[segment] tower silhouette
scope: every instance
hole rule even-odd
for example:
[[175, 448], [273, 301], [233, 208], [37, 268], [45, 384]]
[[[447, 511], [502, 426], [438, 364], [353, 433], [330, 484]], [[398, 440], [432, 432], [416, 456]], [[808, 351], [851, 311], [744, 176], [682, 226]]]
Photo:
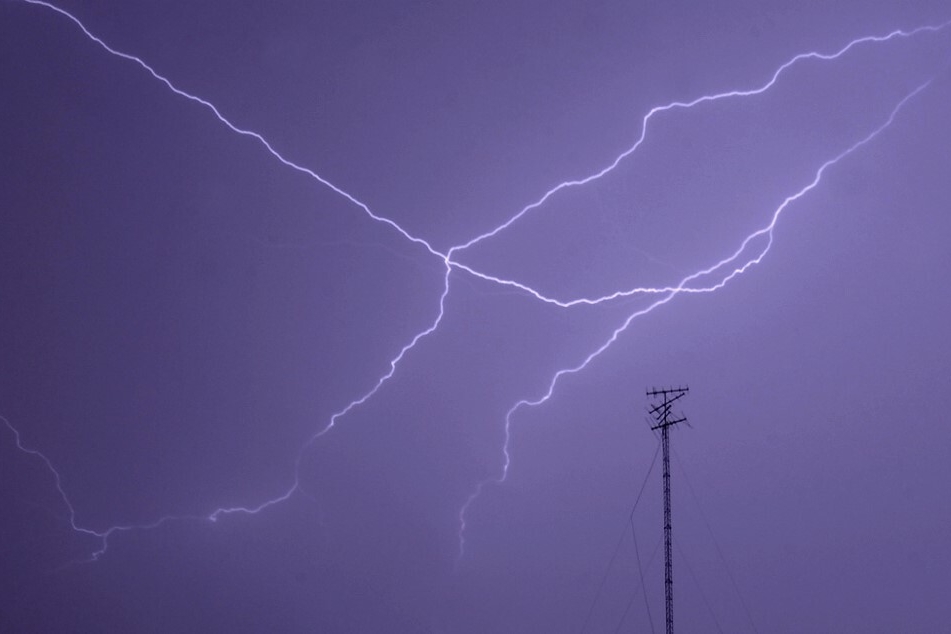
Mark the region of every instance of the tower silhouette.
[[647, 390], [647, 397], [654, 399], [655, 404], [648, 410], [655, 422], [651, 429], [660, 431], [662, 442], [663, 466], [664, 518], [665, 584], [665, 600], [666, 634], [673, 634], [673, 587], [671, 558], [672, 554], [670, 470], [669, 447], [669, 430], [672, 426], [687, 421], [686, 417], [672, 416], [672, 404], [684, 396], [689, 391], [688, 387], [656, 389]]

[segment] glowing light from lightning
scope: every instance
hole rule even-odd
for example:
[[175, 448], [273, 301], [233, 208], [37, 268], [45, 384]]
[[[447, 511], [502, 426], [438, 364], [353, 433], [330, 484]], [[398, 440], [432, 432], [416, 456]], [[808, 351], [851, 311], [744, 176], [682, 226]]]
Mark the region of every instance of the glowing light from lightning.
[[332, 429], [338, 420], [373, 397], [394, 374], [401, 360], [419, 341], [437, 329], [445, 313], [445, 301], [448, 294], [451, 269], [447, 263], [442, 293], [440, 297], [438, 314], [429, 327], [415, 335], [390, 362], [390, 370], [379, 378], [373, 388], [331, 416], [325, 427], [312, 435], [299, 451], [295, 463], [294, 480], [290, 487], [283, 493], [254, 506], [219, 507], [207, 515], [166, 515], [148, 524], [116, 525], [101, 531], [86, 528], [77, 523], [75, 508], [63, 487], [61, 475], [49, 458], [44, 454], [23, 444], [19, 430], [4, 417], [0, 418], [13, 435], [18, 450], [39, 459], [53, 476], [55, 487], [67, 510], [69, 525], [77, 533], [98, 538], [101, 544], [85, 562], [97, 561], [108, 549], [109, 538], [115, 533], [156, 528], [170, 521], [205, 520], [214, 522], [223, 516], [234, 514], [256, 514], [272, 506], [285, 502], [300, 489], [300, 464], [307, 449], [319, 438]]
[[766, 83], [759, 87], [746, 90], [733, 90], [699, 97], [691, 101], [676, 101], [652, 108], [642, 119], [640, 136], [631, 146], [620, 154], [606, 167], [595, 173], [580, 179], [564, 181], [549, 190], [539, 199], [523, 208], [509, 219], [491, 230], [479, 235], [464, 243], [450, 249], [449, 255], [460, 252], [496, 235], [505, 230], [529, 212], [541, 206], [554, 195], [563, 190], [588, 184], [597, 180], [611, 172], [626, 158], [635, 152], [645, 139], [648, 123], [656, 114], [675, 109], [688, 109], [701, 104], [734, 97], [746, 97], [762, 94], [774, 85], [785, 71], [800, 61], [808, 59], [816, 59], [826, 61], [836, 60], [853, 48], [864, 43], [882, 43], [898, 37], [907, 38], [923, 32], [937, 32], [951, 25], [950, 20], [936, 26], [922, 26], [909, 31], [897, 29], [884, 36], [868, 36], [855, 39], [834, 53], [828, 54], [813, 52], [798, 54], [780, 66]]
[[[466, 516], [470, 507], [479, 497], [487, 485], [492, 483], [501, 484], [506, 480], [511, 462], [510, 447], [512, 416], [522, 407], [535, 407], [546, 403], [552, 396], [558, 383], [563, 377], [580, 372], [614, 344], [634, 320], [669, 302], [678, 295], [685, 292], [710, 293], [720, 289], [753, 266], [760, 263], [772, 247], [774, 230], [782, 213], [793, 203], [818, 186], [826, 170], [873, 140], [893, 123], [900, 110], [913, 98], [927, 87], [933, 80], [928, 80], [909, 93], [897, 104], [883, 124], [839, 154], [821, 165], [810, 182], [795, 193], [786, 197], [773, 213], [768, 224], [745, 238], [734, 253], [711, 266], [684, 277], [677, 286], [667, 290], [665, 296], [644, 308], [631, 313], [612, 333], [606, 341], [576, 365], [558, 370], [551, 378], [546, 391], [537, 399], [521, 399], [507, 411], [505, 418], [503, 452], [503, 465], [499, 476], [480, 481], [464, 503], [459, 513], [459, 558], [464, 555], [465, 542]], [[716, 283], [705, 287], [690, 287], [690, 283], [734, 264], [753, 241], [764, 236], [768, 237], [765, 246], [754, 256], [735, 268]]]
[[[179, 88], [139, 57], [114, 49], [93, 33], [74, 15], [43, 0], [20, 0], [56, 12], [74, 23], [85, 36], [110, 54], [138, 65], [174, 93], [207, 109], [232, 132], [255, 140], [274, 158], [287, 167], [305, 175], [347, 200], [372, 220], [388, 226], [409, 242], [420, 245], [430, 254], [441, 259], [445, 269], [437, 314], [431, 323], [412, 337], [389, 362], [389, 370], [377, 379], [372, 388], [332, 415], [326, 425], [313, 434], [301, 447], [295, 461], [293, 482], [284, 493], [254, 506], [221, 507], [206, 515], [166, 515], [149, 524], [113, 526], [100, 532], [77, 524], [75, 510], [66, 493], [59, 473], [46, 455], [23, 444], [19, 431], [5, 418], [0, 417], [14, 437], [18, 450], [41, 460], [52, 474], [56, 488], [68, 511], [69, 524], [75, 532], [101, 539], [101, 547], [90, 556], [89, 561], [95, 561], [107, 550], [109, 538], [117, 532], [155, 528], [173, 520], [215, 521], [223, 516], [238, 513], [255, 514], [287, 500], [301, 489], [299, 470], [304, 454], [318, 439], [335, 427], [340, 419], [375, 396], [387, 381], [393, 377], [405, 356], [423, 339], [437, 330], [443, 319], [453, 268], [483, 280], [524, 292], [540, 301], [563, 308], [599, 304], [640, 294], [662, 296], [645, 308], [629, 315], [604, 343], [576, 366], [560, 370], [553, 375], [545, 393], [540, 398], [519, 400], [506, 414], [502, 474], [478, 483], [460, 511], [460, 555], [463, 549], [466, 512], [489, 483], [506, 481], [511, 461], [509, 446], [512, 416], [521, 408], [538, 406], [549, 400], [561, 378], [581, 371], [610, 347], [634, 320], [667, 303], [681, 293], [689, 294], [714, 292], [762, 260], [772, 247], [774, 229], [781, 214], [788, 206], [817, 186], [826, 170], [873, 139], [891, 124], [901, 108], [928, 84], [922, 85], [902, 99], [886, 122], [867, 136], [821, 166], [810, 183], [783, 201], [766, 226], [747, 236], [732, 254], [709, 267], [686, 276], [676, 286], [631, 288], [592, 298], [556, 299], [517, 281], [483, 273], [458, 261], [454, 256], [501, 233], [527, 214], [543, 205], [560, 191], [592, 183], [609, 173], [639, 148], [645, 139], [649, 122], [658, 114], [728, 98], [760, 95], [770, 89], [787, 69], [804, 60], [835, 60], [859, 45], [910, 37], [925, 32], [937, 32], [951, 25], [951, 20], [936, 26], [921, 26], [910, 31], [896, 30], [881, 36], [868, 36], [855, 39], [833, 53], [808, 52], [797, 55], [781, 65], [764, 84], [752, 89], [728, 91], [699, 97], [691, 101], [676, 101], [652, 108], [642, 119], [640, 133], [635, 142], [601, 170], [583, 178], [562, 182], [497, 226], [442, 253], [422, 238], [412, 234], [395, 221], [372, 211], [368, 205], [314, 171], [285, 157], [261, 134], [235, 125], [212, 103]], [[767, 242], [755, 255], [738, 264], [753, 242], [763, 238]], [[714, 284], [696, 285], [698, 280], [733, 267]]]
[[266, 151], [285, 166], [310, 177], [356, 206], [373, 220], [389, 226], [410, 242], [418, 244], [443, 261], [445, 268], [442, 291], [439, 298], [437, 315], [430, 325], [415, 334], [389, 363], [389, 370], [379, 378], [371, 389], [332, 415], [326, 425], [315, 433], [303, 444], [296, 457], [293, 482], [284, 493], [253, 506], [220, 507], [206, 515], [166, 515], [152, 523], [132, 525], [117, 525], [100, 532], [77, 525], [75, 509], [63, 487], [60, 475], [46, 455], [22, 445], [19, 431], [4, 417], [4, 422], [14, 435], [18, 449], [41, 459], [54, 477], [56, 488], [67, 508], [71, 528], [78, 533], [98, 537], [102, 546], [92, 554], [89, 561], [95, 561], [107, 550], [110, 536], [118, 532], [154, 528], [173, 520], [203, 520], [216, 521], [222, 516], [239, 513], [256, 514], [270, 507], [288, 500], [300, 489], [300, 465], [306, 450], [319, 438], [331, 430], [340, 419], [373, 397], [395, 373], [399, 364], [408, 352], [421, 340], [436, 331], [445, 313], [445, 302], [450, 286], [451, 266], [446, 256], [433, 248], [429, 242], [413, 235], [393, 220], [377, 214], [356, 197], [321, 176], [317, 172], [287, 159], [261, 134], [235, 125], [211, 102], [179, 88], [139, 57], [115, 49], [94, 34], [77, 18], [63, 9], [42, 0], [21, 0], [26, 3], [47, 8], [67, 18], [80, 28], [85, 36], [113, 55], [135, 63], [177, 95], [200, 105], [211, 111], [218, 120], [235, 133], [252, 138], [262, 145]]
[[20, 452], [35, 457], [41, 461], [53, 477], [55, 487], [67, 510], [68, 523], [74, 532], [99, 539], [100, 547], [91, 553], [85, 561], [90, 562], [96, 561], [107, 551], [109, 538], [115, 533], [136, 530], [146, 530], [156, 528], [172, 520], [202, 519], [198, 516], [190, 515], [164, 516], [148, 524], [128, 525], [115, 525], [101, 531], [90, 529], [77, 524], [75, 508], [64, 490], [61, 475], [52, 462], [45, 454], [24, 444], [19, 431], [10, 422], [6, 417], [0, 415], [0, 419], [13, 435], [16, 447]]
[[47, 8], [67, 18], [80, 28], [86, 37], [100, 46], [112, 55], [135, 63], [177, 95], [201, 105], [211, 111], [217, 119], [235, 133], [252, 138], [258, 142], [275, 158], [287, 167], [310, 177], [359, 208], [374, 221], [388, 225], [409, 241], [420, 245], [434, 255], [445, 258], [426, 241], [411, 234], [392, 219], [375, 214], [367, 205], [348, 192], [327, 180], [314, 171], [290, 160], [277, 151], [261, 134], [238, 126], [225, 117], [214, 104], [202, 98], [178, 88], [170, 80], [140, 58], [113, 48], [93, 33], [75, 16], [63, 9], [42, 0], [21, 0], [22, 2]]
[[345, 416], [351, 411], [371, 399], [396, 372], [398, 365], [407, 353], [423, 338], [435, 332], [440, 324], [445, 312], [445, 302], [450, 286], [451, 268], [447, 262], [443, 289], [439, 302], [439, 310], [437, 316], [429, 327], [415, 335], [390, 362], [390, 370], [379, 378], [371, 390], [360, 397], [352, 401], [345, 407], [332, 415], [326, 425], [320, 430], [314, 433], [300, 449], [295, 462], [295, 475], [293, 483], [286, 493], [253, 507], [242, 507], [220, 508], [209, 514], [208, 519], [215, 521], [221, 516], [236, 513], [255, 514], [269, 507], [287, 500], [300, 488], [300, 480], [299, 476], [300, 464], [307, 449], [318, 439], [333, 429], [339, 419]]

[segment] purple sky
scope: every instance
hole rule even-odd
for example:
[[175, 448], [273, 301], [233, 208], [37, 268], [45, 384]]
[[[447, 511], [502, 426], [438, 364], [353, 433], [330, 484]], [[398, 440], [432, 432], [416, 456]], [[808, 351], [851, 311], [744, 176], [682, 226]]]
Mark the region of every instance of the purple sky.
[[[946, 0], [900, 3], [839, 2], [791, 9], [779, 2], [545, 2], [449, 2], [197, 3], [59, 2], [105, 45], [140, 59], [182, 92], [208, 101], [233, 126], [260, 134], [283, 159], [319, 174], [332, 188], [282, 163], [254, 138], [236, 133], [200, 103], [175, 93], [141, 65], [106, 51], [65, 15], [43, 5], [0, 1], [0, 474], [0, 632], [386, 632], [479, 633], [652, 631], [663, 629], [663, 579], [660, 474], [656, 465], [632, 517], [647, 587], [643, 597], [628, 516], [658, 446], [645, 415], [647, 387], [690, 384], [680, 409], [693, 424], [672, 434], [675, 613], [679, 632], [935, 632], [951, 623], [951, 360], [949, 353], [951, 237], [951, 27], [857, 45], [833, 60], [802, 59], [759, 92], [797, 53], [836, 54], [852, 40], [951, 21]], [[637, 288], [669, 288], [732, 254], [782, 208], [772, 233], [756, 236], [732, 264], [683, 285], [708, 290], [768, 249], [762, 259], [713, 292], [638, 295], [566, 308], [462, 270], [515, 281], [561, 303]], [[651, 114], [642, 144], [599, 180], [561, 190], [497, 235], [455, 252], [446, 295], [444, 254], [509, 220], [558, 184], [598, 173], [638, 141], [651, 108], [737, 90], [758, 92]], [[579, 372], [555, 375], [583, 364], [631, 316], [662, 299]], [[460, 554], [460, 511], [465, 507], [464, 548]], [[379, 222], [333, 186], [366, 204]]]

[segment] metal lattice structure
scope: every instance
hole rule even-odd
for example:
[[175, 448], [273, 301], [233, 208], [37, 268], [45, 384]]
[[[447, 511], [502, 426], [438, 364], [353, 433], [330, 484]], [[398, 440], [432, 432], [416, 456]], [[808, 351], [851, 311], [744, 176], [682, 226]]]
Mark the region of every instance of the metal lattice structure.
[[689, 390], [688, 386], [676, 388], [652, 389], [647, 391], [647, 396], [655, 400], [655, 405], [648, 410], [656, 423], [651, 426], [651, 430], [659, 430], [661, 434], [663, 461], [664, 523], [665, 579], [665, 600], [666, 634], [673, 634], [673, 606], [672, 549], [670, 482], [669, 430], [672, 426], [687, 421], [686, 417], [672, 415], [672, 404], [684, 396]]

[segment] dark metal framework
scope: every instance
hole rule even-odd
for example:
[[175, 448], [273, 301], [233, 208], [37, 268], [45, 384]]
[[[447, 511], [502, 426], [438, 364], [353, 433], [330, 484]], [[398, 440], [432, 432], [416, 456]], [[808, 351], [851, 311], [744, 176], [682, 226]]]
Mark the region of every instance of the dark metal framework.
[[672, 404], [687, 394], [689, 388], [685, 386], [676, 388], [652, 389], [647, 391], [647, 397], [654, 399], [656, 404], [648, 410], [656, 423], [651, 426], [651, 430], [660, 430], [662, 442], [663, 464], [665, 577], [665, 600], [666, 634], [673, 634], [673, 595], [672, 564], [671, 560], [672, 552], [670, 483], [669, 438], [669, 428], [679, 423], [686, 422], [686, 417], [672, 415]]

